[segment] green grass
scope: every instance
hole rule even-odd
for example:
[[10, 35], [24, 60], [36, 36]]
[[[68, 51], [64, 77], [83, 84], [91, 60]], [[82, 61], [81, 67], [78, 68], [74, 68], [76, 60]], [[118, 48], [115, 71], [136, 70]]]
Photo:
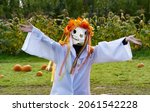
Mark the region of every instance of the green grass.
[[[43, 76], [41, 77], [37, 77], [36, 74], [40, 69], [43, 64], [47, 64], [48, 61], [43, 59], [38, 58], [30, 56], [8, 56], [2, 55], [4, 56], [0, 56], [0, 74], [3, 74], [4, 76], [4, 78], [1, 78], [0, 81], [0, 94], [49, 94], [50, 92], [50, 88], [52, 84], [50, 81], [51, 77], [51, 73], [47, 71], [41, 71], [43, 72]], [[30, 64], [32, 67], [32, 71], [30, 72], [16, 72], [12, 69], [15, 64], [17, 64], [18, 63], [22, 65]]]
[[[141, 95], [146, 94], [150, 95], [150, 58], [149, 51], [137, 51], [137, 52], [133, 54], [135, 55], [133, 60], [131, 61], [123, 62], [107, 63], [99, 64], [95, 64], [92, 66], [91, 77], [91, 93], [99, 95], [100, 94], [131, 94], [136, 94]], [[12, 56], [4, 55], [0, 55], [0, 74], [4, 74], [4, 77], [0, 79], [0, 94], [3, 95], [9, 94], [10, 95], [14, 95], [19, 94], [24, 95], [28, 94], [29, 95], [35, 94], [33, 95], [45, 95], [49, 94], [51, 89], [52, 83], [50, 82], [51, 74], [51, 73], [46, 71], [42, 71], [44, 75], [41, 77], [37, 77], [36, 75], [37, 71], [39, 71], [42, 64], [46, 64], [49, 62], [46, 60], [35, 57], [27, 55]], [[13, 72], [12, 67], [17, 63], [18, 63], [22, 65], [30, 64], [33, 68], [31, 72]], [[137, 68], [137, 64], [142, 62], [145, 66], [142, 68]]]

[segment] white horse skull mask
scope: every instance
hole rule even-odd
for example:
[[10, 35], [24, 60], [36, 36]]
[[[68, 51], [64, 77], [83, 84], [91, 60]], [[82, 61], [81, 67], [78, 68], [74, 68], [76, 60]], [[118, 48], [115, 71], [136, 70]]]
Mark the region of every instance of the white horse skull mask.
[[71, 31], [72, 40], [74, 45], [83, 45], [86, 37], [87, 37], [87, 30], [83, 28], [79, 27], [76, 27], [75, 29]]

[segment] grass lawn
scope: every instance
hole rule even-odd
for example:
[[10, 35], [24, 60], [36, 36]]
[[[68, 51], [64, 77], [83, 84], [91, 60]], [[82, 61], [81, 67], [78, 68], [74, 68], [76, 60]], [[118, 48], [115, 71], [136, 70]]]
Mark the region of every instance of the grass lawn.
[[[149, 51], [143, 52], [144, 51], [140, 52], [136, 52], [136, 56], [134, 57], [132, 61], [123, 62], [107, 63], [99, 64], [95, 64], [92, 66], [91, 77], [91, 93], [96, 95], [103, 94], [131, 94], [146, 95], [144, 94], [150, 95], [150, 56]], [[51, 76], [51, 73], [46, 71], [42, 71], [44, 75], [41, 77], [37, 77], [36, 75], [37, 71], [39, 71], [42, 64], [46, 64], [49, 62], [46, 60], [35, 57], [26, 55], [18, 56], [12, 56], [0, 55], [0, 74], [2, 74], [5, 76], [2, 78], [0, 78], [0, 94], [3, 95], [18, 95], [16, 94], [23, 95], [27, 95], [25, 94], [32, 95], [48, 95], [50, 92], [52, 84], [50, 80]], [[12, 67], [17, 63], [23, 65], [29, 64], [33, 67], [31, 72], [13, 72]], [[145, 66], [142, 68], [137, 68], [137, 64], [142, 62]]]

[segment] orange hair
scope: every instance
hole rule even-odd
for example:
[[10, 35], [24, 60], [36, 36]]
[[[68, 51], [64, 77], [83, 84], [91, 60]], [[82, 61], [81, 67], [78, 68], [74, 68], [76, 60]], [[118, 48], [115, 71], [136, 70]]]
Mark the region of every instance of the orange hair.
[[63, 38], [65, 35], [65, 38], [62, 42], [62, 39], [58, 42], [61, 42], [59, 43], [63, 45], [68, 43], [69, 42], [70, 32], [76, 28], [76, 27], [80, 27], [86, 29], [87, 29], [88, 35], [90, 37], [92, 37], [94, 34], [93, 30], [95, 30], [93, 28], [86, 19], [83, 19], [79, 17], [76, 19], [70, 19], [70, 22], [69, 20], [68, 24], [64, 29], [64, 33], [62, 37]]

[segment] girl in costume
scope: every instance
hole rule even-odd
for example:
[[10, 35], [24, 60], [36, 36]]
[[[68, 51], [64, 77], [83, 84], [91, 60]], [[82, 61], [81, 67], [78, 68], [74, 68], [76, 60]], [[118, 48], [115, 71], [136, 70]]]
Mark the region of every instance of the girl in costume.
[[111, 62], [122, 61], [131, 60], [132, 58], [132, 54], [129, 42], [135, 43], [136, 44], [141, 45], [141, 41], [137, 39], [132, 35], [127, 37], [120, 38], [120, 39], [109, 42], [99, 42], [99, 44], [93, 47], [91, 45], [91, 39], [94, 33], [93, 32], [93, 27], [89, 24], [87, 20], [85, 19], [77, 18], [79, 19], [70, 19], [70, 20], [64, 30], [64, 34], [62, 38], [64, 38], [64, 40], [60, 40], [59, 42], [56, 42], [47, 36], [38, 29], [32, 25], [21, 25], [21, 30], [25, 32], [28, 32], [28, 34], [23, 45], [22, 50], [29, 54], [33, 55], [53, 61], [56, 65], [55, 75], [54, 76], [54, 80], [51, 91], [50, 95], [89, 95], [90, 93], [90, 73], [92, 64], [97, 63]]

